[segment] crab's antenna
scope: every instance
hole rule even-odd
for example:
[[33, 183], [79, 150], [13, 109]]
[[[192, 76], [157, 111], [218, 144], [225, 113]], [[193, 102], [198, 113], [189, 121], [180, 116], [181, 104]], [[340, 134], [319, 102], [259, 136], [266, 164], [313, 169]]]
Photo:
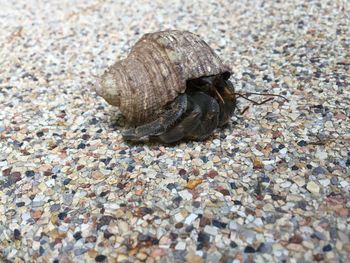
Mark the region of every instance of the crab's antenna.
[[260, 102], [250, 99], [248, 97], [241, 94], [238, 94], [240, 98], [241, 96], [242, 98], [251, 102], [255, 105], [261, 105], [269, 101], [273, 100], [273, 98], [269, 98]]
[[[282, 98], [286, 101], [290, 101], [285, 97], [283, 96], [278, 94], [264, 93], [247, 92], [243, 94], [239, 93], [234, 93], [240, 97], [245, 98], [243, 99], [251, 100], [247, 98], [248, 96], [253, 95], [267, 96], [278, 97]], [[267, 99], [266, 103], [268, 101]], [[261, 105], [260, 103], [259, 105]]]
[[[248, 96], [253, 95], [269, 96], [276, 97], [280, 97], [284, 99], [285, 101], [289, 101], [287, 98], [281, 95], [278, 94], [262, 93], [249, 92], [242, 94], [240, 93], [236, 93], [234, 94], [238, 96], [236, 97], [240, 97], [251, 102], [255, 105], [260, 105], [264, 104], [269, 101], [274, 100], [271, 97], [260, 102], [253, 100], [249, 98], [248, 97]], [[249, 106], [245, 108], [241, 111], [236, 104], [236, 107], [239, 111], [242, 116], [247, 110], [248, 110]]]

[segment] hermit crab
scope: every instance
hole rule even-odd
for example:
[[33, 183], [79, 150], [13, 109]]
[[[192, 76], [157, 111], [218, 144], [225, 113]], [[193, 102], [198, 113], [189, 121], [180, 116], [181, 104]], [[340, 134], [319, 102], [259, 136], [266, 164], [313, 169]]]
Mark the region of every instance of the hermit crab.
[[233, 86], [229, 79], [231, 74], [230, 68], [222, 62], [215, 52], [197, 35], [187, 31], [169, 30], [153, 33], [145, 34], [132, 48], [128, 56], [112, 65], [97, 81], [95, 87], [97, 94], [105, 99], [109, 104], [119, 107], [127, 126], [122, 131], [123, 139], [130, 141], [157, 141], [163, 143], [172, 143], [182, 140], [204, 140], [218, 127], [224, 126], [233, 114], [236, 107], [236, 94]]

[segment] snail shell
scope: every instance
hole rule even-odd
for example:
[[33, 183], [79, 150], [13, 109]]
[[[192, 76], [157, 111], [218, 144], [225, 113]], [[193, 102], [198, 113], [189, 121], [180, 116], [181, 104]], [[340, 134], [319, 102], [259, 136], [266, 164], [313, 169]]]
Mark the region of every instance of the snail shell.
[[121, 60], [112, 65], [101, 77], [96, 86], [97, 94], [101, 96], [110, 104], [118, 107], [129, 125], [137, 125], [154, 120], [160, 115], [164, 106], [175, 99], [180, 93], [184, 93], [186, 86], [186, 81], [191, 79], [220, 74], [226, 74], [227, 79], [230, 75], [230, 70], [228, 66], [224, 65], [220, 59], [210, 47], [198, 36], [187, 31], [170, 30], [146, 34], [134, 45], [126, 59]]

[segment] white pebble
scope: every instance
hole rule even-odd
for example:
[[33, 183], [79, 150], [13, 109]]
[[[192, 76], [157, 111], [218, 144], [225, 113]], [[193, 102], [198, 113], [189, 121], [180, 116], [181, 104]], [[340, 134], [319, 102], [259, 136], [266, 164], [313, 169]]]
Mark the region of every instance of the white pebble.
[[175, 213], [174, 219], [176, 223], [183, 221], [185, 219], [181, 212], [176, 214]]
[[323, 160], [327, 159], [328, 156], [327, 152], [319, 150], [320, 151], [317, 151], [315, 155], [316, 157], [317, 158]]
[[206, 225], [204, 229], [204, 232], [211, 235], [216, 236], [218, 233], [217, 228], [209, 225]]
[[179, 241], [175, 247], [175, 250], [185, 250], [186, 246], [186, 243], [181, 241], [180, 242]]
[[329, 185], [330, 184], [330, 180], [328, 179], [322, 179], [324, 180], [319, 180], [320, 184], [325, 187]]
[[192, 199], [192, 195], [189, 191], [185, 190], [183, 190], [177, 193], [185, 200], [190, 200]]
[[197, 214], [191, 213], [186, 219], [184, 223], [187, 225], [193, 224], [191, 223], [199, 216], [195, 215]]
[[283, 188], [288, 188], [293, 184], [289, 181], [286, 181], [281, 184], [279, 185]]
[[348, 182], [343, 180], [344, 181], [340, 181], [340, 186], [344, 188], [348, 186], [350, 184]]
[[308, 182], [306, 187], [308, 191], [309, 189], [309, 191], [314, 194], [318, 194], [320, 192], [320, 188], [318, 184], [313, 181], [309, 181], [311, 182]]

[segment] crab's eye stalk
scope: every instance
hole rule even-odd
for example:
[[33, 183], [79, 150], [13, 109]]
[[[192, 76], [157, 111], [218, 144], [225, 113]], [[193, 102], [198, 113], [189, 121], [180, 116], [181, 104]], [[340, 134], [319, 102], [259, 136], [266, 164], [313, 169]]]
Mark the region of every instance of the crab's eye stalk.
[[119, 88], [111, 73], [107, 72], [100, 78], [98, 78], [94, 85], [96, 93], [100, 96], [104, 98], [109, 104], [119, 107], [120, 105], [120, 95]]

